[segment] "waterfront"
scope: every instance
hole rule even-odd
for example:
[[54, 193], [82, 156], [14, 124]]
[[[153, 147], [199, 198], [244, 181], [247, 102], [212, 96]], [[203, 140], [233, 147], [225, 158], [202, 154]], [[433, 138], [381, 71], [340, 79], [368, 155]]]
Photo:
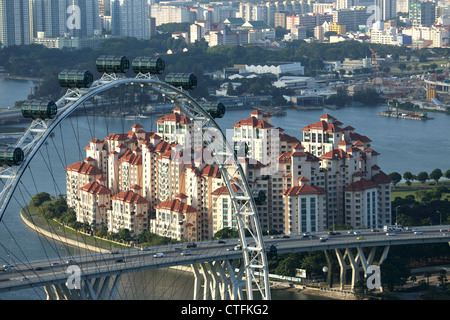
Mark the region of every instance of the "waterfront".
[[0, 97], [2, 98], [0, 102], [0, 109], [10, 107], [10, 108], [14, 107], [16, 101], [26, 100], [28, 95], [32, 93], [32, 89], [37, 83], [33, 81], [29, 80], [20, 80], [4, 78], [0, 78]]
[[[301, 129], [307, 124], [318, 121], [320, 116], [327, 113], [341, 121], [345, 126], [349, 125], [355, 128], [358, 133], [368, 136], [373, 142], [371, 147], [381, 154], [379, 161], [380, 167], [387, 173], [394, 171], [400, 172], [409, 171], [416, 174], [421, 171], [429, 172], [436, 168], [440, 168], [444, 171], [449, 168], [450, 138], [446, 133], [450, 115], [436, 114], [433, 121], [409, 121], [401, 119], [392, 119], [376, 116], [385, 106], [378, 107], [360, 107], [346, 108], [339, 110], [314, 110], [305, 112], [292, 109], [286, 110], [287, 115], [282, 117], [273, 117], [273, 126], [284, 128], [288, 134], [301, 139]], [[57, 246], [38, 237], [29, 230], [23, 226], [18, 216], [19, 206], [12, 204], [8, 209], [5, 219], [2, 223], [14, 232], [14, 243], [6, 233], [0, 233], [0, 241], [6, 246], [14, 247], [19, 244], [23, 255], [29, 259], [41, 259], [40, 252], [43, 246], [47, 246], [46, 253], [51, 252], [55, 256], [68, 255], [68, 248]], [[53, 195], [65, 191], [64, 171], [60, 169], [55, 169], [55, 177], [61, 185], [58, 186], [42, 172], [35, 170], [36, 179], [39, 183], [39, 189], [50, 191]], [[99, 126], [105, 121], [98, 121], [96, 134], [92, 135], [82, 118], [73, 128], [80, 132], [79, 141], [64, 139], [66, 146], [81, 145], [80, 150], [93, 137], [104, 139]], [[228, 111], [223, 119], [216, 119], [223, 130], [230, 129], [235, 122], [250, 117], [251, 110], [242, 110]], [[136, 121], [117, 118], [110, 120], [109, 124], [111, 131], [117, 133], [128, 131]], [[39, 157], [33, 160], [33, 168], [43, 168], [47, 159], [57, 162], [55, 149], [51, 149], [52, 158]], [[67, 149], [68, 163], [83, 159], [82, 155], [77, 148], [70, 148], [70, 154]], [[154, 122], [157, 117], [138, 120], [145, 130], [155, 130]], [[292, 295], [299, 299], [304, 299], [304, 295], [289, 291], [283, 291], [282, 299], [294, 299]], [[8, 100], [15, 99], [16, 95], [10, 93], [15, 91], [10, 89]], [[438, 153], [430, 162], [430, 152]], [[25, 88], [28, 84], [24, 84], [22, 94], [25, 94]], [[18, 99], [25, 99], [19, 94]], [[13, 87], [18, 84], [14, 82]]]

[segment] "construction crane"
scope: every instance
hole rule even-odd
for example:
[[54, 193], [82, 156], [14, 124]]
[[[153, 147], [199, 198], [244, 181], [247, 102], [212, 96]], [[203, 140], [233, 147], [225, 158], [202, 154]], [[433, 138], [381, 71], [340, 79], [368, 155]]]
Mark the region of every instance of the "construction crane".
[[373, 85], [377, 85], [377, 84], [381, 85], [382, 84], [382, 80], [380, 75], [380, 71], [378, 65], [376, 56], [376, 52], [370, 47], [369, 48], [372, 53], [374, 58], [373, 60], [373, 64], [375, 67], [376, 72], [376, 76], [374, 76], [373, 83]]
[[377, 72], [377, 76], [380, 77], [380, 74], [377, 61], [376, 53], [370, 46], [369, 48], [372, 53], [374, 58], [373, 63], [373, 64], [375, 67]]

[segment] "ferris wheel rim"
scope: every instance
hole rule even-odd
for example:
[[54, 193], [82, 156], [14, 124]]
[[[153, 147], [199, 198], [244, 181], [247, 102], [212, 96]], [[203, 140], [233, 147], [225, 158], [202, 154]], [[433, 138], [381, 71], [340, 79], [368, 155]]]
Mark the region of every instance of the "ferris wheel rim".
[[[107, 78], [94, 81], [91, 87], [80, 90], [69, 89], [56, 103], [59, 109], [70, 95], [73, 102], [63, 107], [63, 111], [52, 119], [45, 120], [39, 119], [34, 119], [22, 136], [22, 138], [32, 129], [33, 125], [39, 122], [45, 124], [45, 131], [40, 137], [36, 143], [25, 157], [24, 161], [19, 165], [13, 175], [13, 182], [6, 196], [0, 204], [0, 221], [1, 221], [16, 188], [26, 170], [36, 154], [57, 126], [88, 100], [118, 85], [132, 84], [153, 85], [152, 89], [162, 93], [167, 94], [174, 104], [181, 108], [188, 117], [193, 120], [188, 108], [183, 105], [183, 100], [186, 100], [195, 107], [200, 114], [221, 134], [229, 150], [232, 150], [228, 143], [224, 134], [216, 122], [202, 107], [202, 106], [185, 91], [166, 83], [152, 77], [143, 76], [139, 74], [134, 78], [120, 77], [110, 76], [106, 74]], [[242, 183], [248, 198], [247, 202], [252, 211], [251, 217], [255, 227], [256, 236], [252, 235], [257, 247], [256, 251], [256, 256], [260, 259], [260, 263], [256, 264], [256, 269], [260, 269], [259, 275], [254, 273], [255, 267], [251, 254], [255, 254], [255, 249], [250, 250], [246, 244], [247, 243], [244, 227], [242, 224], [238, 223], [240, 238], [242, 245], [243, 258], [245, 265], [247, 285], [247, 298], [253, 300], [253, 294], [252, 285], [255, 275], [263, 278], [263, 284], [257, 288], [264, 300], [270, 300], [270, 288], [268, 276], [268, 267], [259, 219], [257, 215], [256, 206], [252, 197], [249, 186], [237, 157], [233, 152], [232, 160], [242, 178]], [[225, 166], [218, 166], [222, 174], [222, 179], [231, 195], [233, 191], [230, 185], [230, 181], [226, 182], [224, 178]], [[19, 139], [15, 146], [18, 147], [27, 147], [24, 142], [24, 139]], [[236, 208], [240, 206], [232, 195], [231, 200]], [[169, 91], [162, 91], [162, 88]], [[72, 98], [75, 93], [76, 97]]]

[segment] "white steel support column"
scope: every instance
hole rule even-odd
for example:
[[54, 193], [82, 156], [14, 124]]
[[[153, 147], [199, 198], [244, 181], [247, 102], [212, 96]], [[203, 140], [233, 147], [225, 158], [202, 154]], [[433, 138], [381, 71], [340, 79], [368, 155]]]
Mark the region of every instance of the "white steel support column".
[[[57, 283], [45, 286], [44, 289], [47, 295], [47, 300], [76, 300], [80, 299], [85, 300], [114, 300], [116, 296], [121, 277], [121, 274], [114, 276], [106, 276], [101, 278], [89, 279], [81, 279], [81, 288], [73, 289], [69, 289], [65, 283]], [[113, 280], [111, 288], [109, 288], [111, 280]]]
[[236, 274], [236, 260], [231, 261], [226, 260], [224, 261], [217, 261], [205, 263], [193, 264], [191, 266], [194, 276], [194, 300], [222, 300], [233, 299], [231, 300], [243, 299], [243, 292], [242, 288], [247, 283], [242, 279], [246, 269], [241, 262]]
[[[360, 278], [360, 272], [363, 271], [366, 278], [367, 276], [367, 270], [369, 266], [373, 264], [374, 259], [376, 250], [377, 247], [372, 247], [367, 258], [365, 256], [363, 252], [361, 247], [358, 247], [356, 257], [353, 254], [350, 248], [345, 248], [345, 252], [343, 256], [340, 249], [335, 249], [336, 254], [340, 267], [340, 281], [341, 279], [340, 287], [342, 291], [346, 282], [346, 273], [351, 267], [352, 271], [352, 278], [351, 289], [352, 291], [356, 283]], [[381, 265], [387, 257], [389, 251], [390, 245], [385, 246], [382, 254], [378, 263], [378, 265]], [[347, 256], [349, 263], [347, 264], [345, 260]]]

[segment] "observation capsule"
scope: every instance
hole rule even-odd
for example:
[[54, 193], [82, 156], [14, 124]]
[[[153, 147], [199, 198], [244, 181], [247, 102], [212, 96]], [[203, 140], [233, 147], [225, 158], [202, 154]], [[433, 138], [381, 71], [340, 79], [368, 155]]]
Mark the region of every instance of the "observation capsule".
[[180, 87], [184, 89], [184, 90], [193, 89], [197, 86], [197, 77], [192, 73], [170, 73], [166, 75], [165, 80], [166, 83], [175, 87]]
[[155, 74], [160, 74], [165, 68], [165, 63], [163, 59], [159, 57], [153, 57], [155, 58], [147, 57], [138, 57], [133, 60], [132, 65], [133, 72], [137, 74], [139, 73], [148, 74], [146, 73]]
[[22, 105], [22, 114], [24, 118], [28, 118], [35, 119], [40, 118], [44, 120], [47, 119], [53, 119], [57, 112], [57, 106], [54, 101], [40, 100], [26, 100]]
[[225, 107], [223, 103], [220, 102], [216, 105], [208, 105], [202, 106], [204, 110], [210, 114], [214, 119], [217, 118], [221, 118], [224, 116], [225, 112]]
[[125, 73], [130, 67], [130, 60], [125, 56], [118, 56], [102, 55], [97, 58], [96, 63], [96, 67], [98, 72], [103, 73]]
[[58, 78], [60, 86], [64, 87], [73, 88], [88, 88], [92, 85], [93, 81], [93, 76], [91, 72], [86, 70], [64, 70], [59, 74]]
[[24, 159], [24, 153], [22, 149], [21, 148], [11, 147], [0, 147], [0, 165], [15, 166], [21, 165]]

